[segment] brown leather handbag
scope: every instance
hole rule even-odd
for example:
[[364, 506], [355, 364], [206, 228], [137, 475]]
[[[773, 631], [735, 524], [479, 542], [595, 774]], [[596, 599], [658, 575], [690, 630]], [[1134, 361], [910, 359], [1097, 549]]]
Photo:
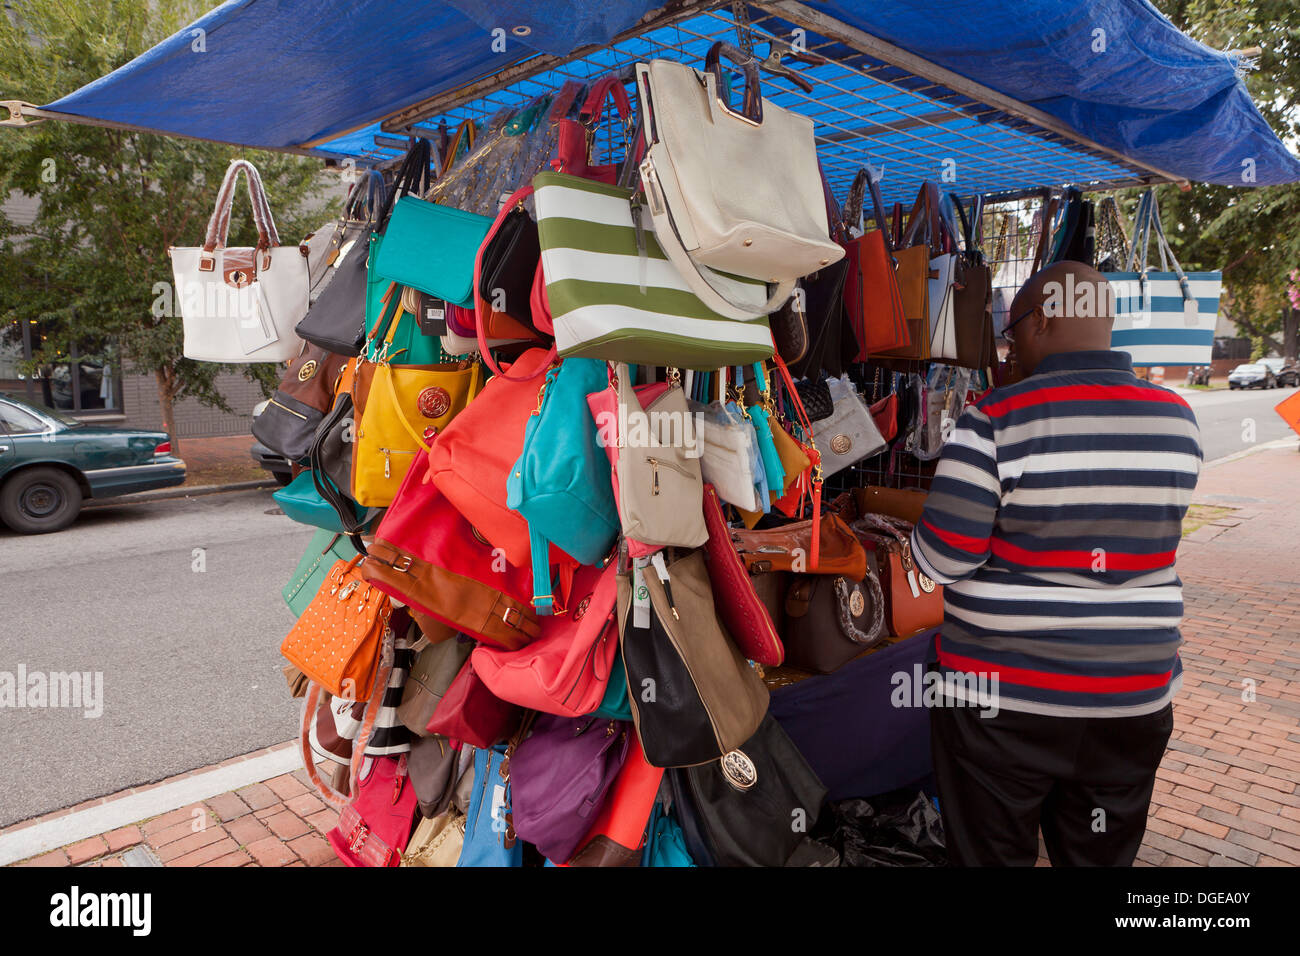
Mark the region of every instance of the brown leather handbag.
[[977, 200], [969, 218], [958, 196], [949, 194], [960, 220], [964, 248], [956, 259], [953, 289], [953, 316], [957, 358], [945, 360], [949, 364], [973, 368], [987, 368], [997, 363], [992, 310], [992, 272], [978, 245], [981, 203]]
[[898, 518], [913, 524], [919, 521], [928, 493], [918, 489], [900, 489], [870, 485], [852, 489], [856, 510], [852, 518], [845, 519], [851, 521], [859, 515], [872, 514], [883, 515]]
[[938, 277], [930, 270], [930, 258], [939, 252], [937, 245], [941, 240], [938, 190], [936, 184], [927, 182], [922, 185], [911, 211], [906, 229], [896, 239], [894, 254], [899, 291], [908, 334], [908, 344], [902, 347], [881, 351], [872, 356], [916, 360], [930, 359], [930, 311], [927, 280]]
[[784, 595], [786, 666], [819, 673], [830, 673], [877, 644], [886, 636], [883, 593], [875, 575], [869, 570], [861, 580], [854, 581], [841, 575], [793, 575]]
[[398, 719], [412, 732], [422, 737], [428, 735], [427, 726], [448, 690], [475, 646], [473, 641], [467, 639], [445, 641], [425, 647], [417, 656], [404, 685], [402, 699], [396, 711]]
[[765, 530], [732, 530], [732, 540], [750, 575], [778, 570], [832, 575], [841, 574], [857, 582], [866, 574], [866, 555], [856, 536], [846, 523], [835, 514], [825, 513], [820, 518], [820, 556], [816, 566], [812, 567], [811, 554], [813, 518]]
[[337, 560], [313, 599], [282, 643], [281, 652], [288, 661], [298, 667], [308, 679], [336, 697], [362, 701], [370, 696], [384, 633], [388, 631], [392, 606], [388, 597], [363, 579], [357, 565], [363, 559], [358, 555], [347, 562]]
[[851, 526], [865, 548], [872, 550], [877, 560], [886, 610], [889, 632], [900, 637], [909, 637], [921, 631], [942, 624], [944, 612], [942, 587], [922, 573], [913, 560], [910, 545], [911, 523], [895, 518], [869, 513], [861, 516]]
[[252, 433], [259, 442], [293, 462], [306, 458], [321, 422], [333, 405], [335, 384], [348, 361], [346, 357], [328, 352], [316, 345], [305, 344], [303, 351], [290, 365], [264, 410], [252, 422]]

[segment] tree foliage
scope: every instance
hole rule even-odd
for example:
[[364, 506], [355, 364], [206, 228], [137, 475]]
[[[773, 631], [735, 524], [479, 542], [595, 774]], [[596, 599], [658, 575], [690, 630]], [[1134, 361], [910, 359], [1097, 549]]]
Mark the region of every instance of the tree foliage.
[[[0, 197], [15, 191], [39, 198], [39, 212], [31, 227], [0, 220], [0, 324], [11, 338], [22, 324], [36, 319], [44, 336], [32, 365], [45, 365], [66, 356], [75, 341], [84, 353], [101, 350], [121, 355], [126, 369], [154, 373], [167, 425], [172, 402], [186, 396], [230, 412], [214, 381], [224, 367], [183, 359], [180, 317], [154, 314], [155, 284], [172, 282], [168, 246], [200, 244], [228, 161], [239, 155], [251, 160], [262, 174], [283, 243], [296, 242], [328, 216], [320, 199], [328, 183], [317, 160], [150, 134], [48, 121], [24, 130], [0, 130]], [[0, 22], [0, 98], [47, 104], [110, 72], [194, 20], [210, 5], [199, 0], [12, 0]], [[229, 245], [253, 245], [256, 240], [246, 193], [241, 187], [233, 215]], [[267, 392], [279, 376], [275, 366], [239, 366]]]
[[[1294, 349], [1294, 316], [1288, 296], [1292, 273], [1300, 263], [1300, 185], [1262, 187], [1193, 185], [1187, 192], [1166, 185], [1160, 192], [1162, 220], [1180, 262], [1188, 271], [1223, 269], [1225, 293], [1221, 308], [1248, 335], [1282, 351], [1283, 323], [1290, 323], [1290, 347]], [[1300, 100], [1300, 6], [1292, 0], [1154, 0], [1156, 6], [1186, 33], [1215, 50], [1238, 51], [1259, 48], [1255, 69], [1245, 73], [1246, 88], [1272, 128], [1294, 152], [1300, 136], [1300, 117], [1296, 105]]]

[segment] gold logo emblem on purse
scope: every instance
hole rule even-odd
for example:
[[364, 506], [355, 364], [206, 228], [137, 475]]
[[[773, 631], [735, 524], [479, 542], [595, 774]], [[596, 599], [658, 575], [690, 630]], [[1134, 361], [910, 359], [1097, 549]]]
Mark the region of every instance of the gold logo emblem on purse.
[[451, 409], [451, 397], [447, 390], [438, 386], [428, 386], [420, 392], [417, 399], [417, 406], [420, 413], [425, 417], [431, 419], [436, 419], [445, 415]]
[[720, 757], [721, 770], [728, 783], [736, 789], [743, 792], [752, 788], [756, 782], [757, 776], [756, 768], [751, 759], [740, 750], [734, 750]]
[[937, 587], [937, 583], [918, 570], [918, 582], [921, 589], [926, 593], [933, 593]]
[[833, 437], [830, 442], [830, 448], [833, 453], [839, 455], [843, 455], [848, 453], [852, 446], [852, 438], [846, 434], [840, 434]]
[[865, 609], [865, 598], [860, 588], [856, 586], [849, 598], [849, 609], [852, 616], [855, 617], [861, 616]]
[[297, 373], [297, 377], [300, 382], [305, 382], [314, 376], [318, 368], [318, 363], [314, 360], [309, 360], [302, 365]]

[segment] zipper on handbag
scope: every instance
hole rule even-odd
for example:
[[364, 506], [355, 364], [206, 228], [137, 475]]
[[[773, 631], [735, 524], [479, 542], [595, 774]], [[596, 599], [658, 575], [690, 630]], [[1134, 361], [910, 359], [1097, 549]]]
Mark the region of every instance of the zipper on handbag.
[[299, 418], [305, 421], [307, 420], [307, 416], [285, 406], [272, 398], [270, 404], [274, 405]]
[[414, 451], [399, 449], [380, 448], [379, 450], [384, 454], [384, 478], [391, 478], [391, 454], [406, 454], [415, 455]]

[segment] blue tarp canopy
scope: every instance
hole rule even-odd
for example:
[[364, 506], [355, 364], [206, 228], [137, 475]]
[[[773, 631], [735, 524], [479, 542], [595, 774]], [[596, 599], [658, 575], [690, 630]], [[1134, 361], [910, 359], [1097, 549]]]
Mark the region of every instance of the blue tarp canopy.
[[[864, 160], [886, 167], [886, 192], [899, 199], [924, 178], [938, 179], [950, 164], [959, 183], [981, 192], [1073, 183], [1112, 184], [1173, 179], [1237, 185], [1267, 185], [1300, 180], [1300, 163], [1275, 136], [1248, 97], [1236, 56], [1207, 48], [1179, 32], [1145, 0], [860, 0], [748, 4], [750, 40], [795, 38], [831, 62], [804, 70], [818, 84], [810, 96], [781, 79], [764, 80], [764, 95], [815, 117], [821, 155], [833, 180], [843, 183]], [[590, 76], [646, 56], [667, 55], [697, 63], [713, 39], [738, 39], [732, 5], [641, 0], [353, 0], [323, 4], [315, 0], [231, 0], [121, 68], [43, 109], [98, 122], [263, 148], [298, 148], [327, 157], [388, 158], [400, 148], [390, 134], [418, 132], [430, 123], [488, 114], [571, 76]], [[394, 128], [394, 115], [431, 101], [436, 108]]]

